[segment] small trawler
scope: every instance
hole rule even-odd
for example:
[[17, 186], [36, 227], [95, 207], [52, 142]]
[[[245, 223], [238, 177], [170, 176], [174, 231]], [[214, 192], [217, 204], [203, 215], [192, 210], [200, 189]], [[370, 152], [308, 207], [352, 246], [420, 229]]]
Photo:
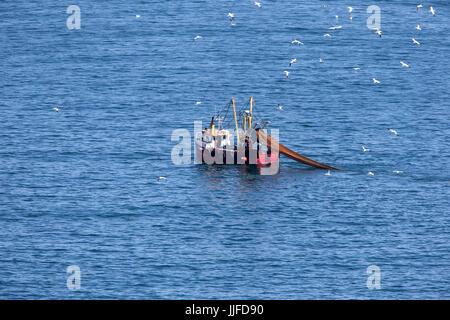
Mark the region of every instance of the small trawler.
[[[234, 98], [220, 111], [211, 120], [210, 125], [199, 132], [195, 136], [195, 162], [199, 164], [232, 164], [262, 167], [279, 165], [279, 155], [282, 154], [294, 160], [314, 167], [331, 170], [342, 170], [337, 168], [324, 164], [318, 162], [301, 155], [277, 142], [275, 138], [266, 134], [265, 128], [270, 122], [264, 122], [261, 117], [257, 117], [256, 109], [253, 97], [250, 97], [249, 103], [243, 108], [237, 110]], [[228, 115], [230, 107], [232, 105], [233, 113], [233, 118], [229, 120]], [[229, 128], [233, 119], [235, 130], [224, 129]], [[237, 124], [241, 122], [241, 129]]]

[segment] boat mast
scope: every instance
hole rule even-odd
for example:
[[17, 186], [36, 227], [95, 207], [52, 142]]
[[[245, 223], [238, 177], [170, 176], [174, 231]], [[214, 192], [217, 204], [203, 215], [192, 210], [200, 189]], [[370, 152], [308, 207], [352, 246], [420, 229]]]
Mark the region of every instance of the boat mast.
[[253, 97], [251, 97], [250, 100], [250, 110], [244, 110], [243, 120], [242, 124], [243, 128], [243, 134], [245, 137], [249, 136], [248, 133], [249, 132], [251, 131], [252, 121], [252, 116], [253, 102]]
[[250, 131], [252, 124], [252, 110], [254, 99], [253, 101], [253, 96], [251, 96], [250, 99], [250, 115], [248, 121], [248, 127]]
[[214, 120], [214, 116], [213, 116], [210, 123], [210, 131], [212, 136], [216, 135], [215, 134], [215, 127]]
[[236, 128], [237, 140], [238, 146], [240, 142], [239, 133], [237, 119], [236, 113], [235, 102], [234, 98], [232, 98], [233, 112], [234, 112], [235, 124]]

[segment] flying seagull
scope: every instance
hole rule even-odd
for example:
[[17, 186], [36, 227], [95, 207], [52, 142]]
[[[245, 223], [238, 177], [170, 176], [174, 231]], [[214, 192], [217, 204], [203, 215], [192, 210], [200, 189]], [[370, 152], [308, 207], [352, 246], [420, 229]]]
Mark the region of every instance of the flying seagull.
[[398, 134], [398, 132], [396, 130], [389, 128], [386, 129], [392, 133], [397, 136]]
[[361, 147], [363, 151], [363, 152], [367, 152], [371, 150], [365, 147], [366, 146], [361, 145]]
[[415, 28], [416, 30], [421, 31], [422, 29], [421, 30], [421, 26], [419, 23]]
[[288, 71], [283, 71], [285, 74], [287, 79], [289, 76], [290, 72]]
[[303, 45], [304, 44], [300, 41], [296, 39], [292, 41], [291, 44]]
[[400, 64], [404, 67], [409, 68], [409, 65], [402, 61], [400, 61]]
[[291, 66], [297, 61], [296, 58], [294, 58], [290, 60], [290, 62], [289, 66]]
[[380, 29], [376, 28], [375, 29], [371, 29], [381, 38], [382, 36], [382, 31]]
[[421, 43], [414, 38], [411, 38], [411, 40], [412, 40], [414, 44], [420, 45]]
[[431, 6], [430, 7], [430, 11], [433, 16], [437, 15], [435, 13], [435, 12], [434, 8]]
[[254, 1], [254, 5], [260, 8], [262, 7], [261, 3], [256, 1]]
[[381, 82], [375, 78], [373, 78], [375, 77], [371, 78], [374, 84], [381, 84]]

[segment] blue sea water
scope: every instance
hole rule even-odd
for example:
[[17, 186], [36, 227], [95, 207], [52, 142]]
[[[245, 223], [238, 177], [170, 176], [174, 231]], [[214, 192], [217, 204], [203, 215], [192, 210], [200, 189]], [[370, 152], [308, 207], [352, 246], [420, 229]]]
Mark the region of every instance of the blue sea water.
[[[450, 290], [449, 133], [450, 2], [435, 0], [417, 12], [413, 1], [263, 1], [260, 9], [249, 1], [146, 1], [104, 0], [44, 1], [2, 0], [0, 10], [0, 299], [450, 299]], [[280, 142], [300, 153], [347, 171], [326, 173], [282, 157], [279, 174], [265, 177], [238, 167], [211, 167], [191, 164], [173, 165], [171, 133], [180, 128], [193, 132], [193, 121], [208, 122], [212, 113], [225, 105], [233, 95], [241, 106], [253, 95], [259, 112], [280, 134]], [[366, 27], [368, 5], [380, 6], [382, 39]], [[81, 30], [68, 30], [66, 8], [74, 3], [81, 8]], [[77, 264], [81, 270], [81, 289], [68, 290], [66, 267]], [[368, 266], [377, 265], [381, 272], [381, 289], [367, 289]], [[236, 25], [231, 27], [227, 12], [234, 12]], [[349, 4], [355, 8], [350, 22], [346, 8]], [[295, 38], [305, 43], [302, 47], [289, 44]], [[432, 4], [438, 13], [433, 17], [427, 10]], [[341, 30], [328, 30], [332, 25], [343, 25]], [[400, 133], [397, 137], [386, 129], [394, 128]], [[421, 42], [420, 46], [412, 44], [411, 36]], [[381, 81], [380, 85], [372, 84], [372, 76]], [[282, 71], [292, 71], [287, 80]], [[298, 61], [289, 68], [290, 58]], [[423, 31], [414, 30], [419, 22]], [[372, 151], [362, 152], [360, 145]], [[400, 60], [411, 66], [401, 67]]]

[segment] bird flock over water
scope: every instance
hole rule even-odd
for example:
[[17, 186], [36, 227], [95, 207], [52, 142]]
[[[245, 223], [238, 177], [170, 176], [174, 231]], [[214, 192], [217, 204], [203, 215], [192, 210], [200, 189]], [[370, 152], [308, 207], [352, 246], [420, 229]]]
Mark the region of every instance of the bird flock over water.
[[[297, 61], [297, 58], [293, 57], [289, 60], [289, 69], [283, 70], [284, 79], [288, 79], [291, 74], [295, 69], [294, 67]], [[328, 27], [328, 30], [333, 31], [342, 29], [344, 27], [339, 23], [339, 15], [334, 15], [335, 21], [334, 25]], [[237, 17], [233, 12], [229, 12], [225, 15], [229, 20], [231, 26], [236, 26]], [[306, 46], [304, 42], [298, 39], [294, 39], [290, 41], [290, 45], [299, 47]], [[347, 6], [348, 20], [353, 21], [353, 17], [352, 15], [355, 11], [355, 7]], [[377, 37], [382, 38], [383, 36], [383, 31], [378, 28], [373, 28], [372, 30]], [[373, 85], [378, 86], [382, 84], [382, 82], [374, 77], [370, 77]], [[436, 11], [433, 6], [429, 6], [429, 11], [432, 16], [436, 16]], [[411, 37], [412, 43], [417, 46], [421, 45], [420, 41], [413, 37]], [[404, 61], [399, 61], [401, 67], [406, 68], [410, 68], [410, 65]], [[253, 1], [253, 5], [259, 8], [263, 8], [262, 2]], [[395, 136], [399, 135], [395, 129], [387, 128], [388, 131]], [[424, 5], [419, 3], [416, 7], [416, 11], [424, 10]], [[332, 38], [334, 33], [330, 33], [324, 33], [323, 38]], [[421, 31], [422, 27], [419, 22], [415, 27], [415, 31]], [[353, 72], [359, 72], [362, 67], [356, 66], [352, 68]], [[365, 146], [361, 145], [362, 151], [364, 152], [368, 152], [371, 150]], [[200, 35], [194, 36], [194, 41], [198, 40], [202, 38]], [[323, 63], [326, 61], [321, 57], [318, 58], [319, 63]], [[276, 108], [281, 111], [283, 108], [279, 103]], [[368, 175], [372, 176], [376, 175], [369, 170]], [[393, 173], [403, 173], [399, 170], [394, 170]], [[326, 8], [329, 6], [323, 3], [322, 8]], [[325, 174], [330, 176], [330, 171]]]
[[[282, 72], [285, 78], [289, 79], [290, 74], [295, 70], [294, 66], [297, 62], [297, 58], [291, 58], [288, 65], [289, 69]], [[328, 30], [333, 31], [339, 30], [343, 28], [342, 24], [338, 24], [339, 20], [339, 16], [335, 14], [335, 24], [327, 28]], [[225, 14], [233, 28], [236, 25], [237, 16], [231, 11]], [[305, 43], [298, 39], [294, 39], [289, 43], [293, 46], [307, 46]], [[355, 8], [348, 6], [347, 8], [348, 18], [351, 22], [353, 19], [352, 13], [355, 12]], [[375, 28], [371, 30], [380, 38], [384, 37], [381, 29]], [[263, 5], [262, 2], [255, 1], [251, 1], [252, 4], [259, 9], [263, 9]], [[412, 43], [417, 46], [421, 46], [421, 42], [414, 37], [411, 37]], [[371, 76], [372, 83], [377, 86], [381, 85], [381, 81]], [[416, 11], [418, 12], [425, 9], [424, 4], [416, 4]], [[432, 16], [436, 16], [436, 11], [434, 7], [430, 5], [429, 8], [429, 12]], [[410, 68], [409, 64], [403, 61], [399, 61], [402, 68]], [[390, 133], [396, 136], [400, 135], [395, 129], [387, 128]], [[333, 32], [329, 33], [324, 33], [322, 38], [333, 38]], [[204, 38], [200, 35], [194, 35], [193, 42], [198, 41]], [[371, 150], [362, 144], [361, 146], [362, 152], [368, 152]], [[423, 26], [419, 23], [415, 27], [415, 31], [421, 31]], [[362, 67], [356, 66], [351, 69], [356, 73], [360, 71]], [[54, 112], [58, 112], [61, 110], [61, 106], [51, 108]], [[168, 179], [165, 177], [158, 177], [158, 182], [164, 182]], [[324, 63], [325, 61], [322, 57], [318, 57], [318, 63]], [[279, 103], [276, 108], [281, 111], [283, 108]], [[403, 173], [403, 171], [397, 170], [392, 171], [398, 174]], [[143, 16], [136, 14], [134, 18], [139, 19]], [[202, 104], [201, 100], [194, 103], [198, 105]], [[369, 171], [368, 175], [375, 176], [373, 172]], [[326, 8], [329, 6], [323, 3], [322, 8]], [[330, 170], [324, 175], [331, 175]]]
[[[377, 28], [373, 28], [372, 31], [380, 38], [382, 37], [383, 33], [381, 29]], [[352, 7], [350, 5], [347, 9], [349, 17], [349, 20], [353, 20], [352, 12], [353, 13], [355, 9]], [[304, 44], [303, 42], [297, 39], [291, 41], [291, 45], [303, 46]], [[344, 28], [341, 24], [328, 27], [328, 30], [338, 30]], [[373, 77], [371, 79], [374, 85], [380, 85], [381, 81]], [[407, 68], [411, 67], [405, 62], [400, 60], [400, 66]], [[296, 58], [292, 58], [289, 63], [289, 67], [292, 67], [297, 60]], [[435, 9], [430, 5], [430, 12], [433, 16], [437, 15]], [[413, 37], [411, 37], [413, 44], [417, 45], [421, 45], [421, 43]], [[284, 70], [283, 72], [286, 78], [288, 78], [292, 71]], [[330, 38], [334, 36], [329, 33], [324, 33], [322, 37]], [[415, 30], [419, 31], [423, 30], [420, 24], [417, 24]], [[417, 11], [424, 7], [421, 3], [415, 7]], [[359, 67], [354, 67], [353, 70], [355, 71], [359, 71], [362, 69]], [[319, 58], [319, 63], [324, 63], [324, 58]], [[339, 16], [335, 15], [336, 22], [339, 20]], [[327, 8], [327, 5], [322, 5], [322, 8]]]
[[[236, 16], [233, 12], [229, 12], [225, 15], [230, 21], [231, 26], [236, 26]], [[352, 22], [353, 18], [352, 14], [356, 9], [348, 5], [347, 9], [349, 20]], [[304, 46], [304, 42], [297, 39], [293, 39], [290, 43], [295, 46]], [[381, 38], [383, 34], [382, 30], [378, 28], [373, 28], [372, 30], [377, 36]], [[338, 24], [328, 27], [328, 30], [338, 30], [343, 28], [343, 26]], [[292, 72], [292, 68], [291, 70], [283, 70], [284, 76], [287, 80]], [[374, 85], [381, 85], [381, 81], [373, 77], [371, 79]], [[262, 2], [253, 1], [253, 5], [259, 8], [263, 8]], [[293, 67], [294, 63], [298, 62], [296, 58], [291, 58], [289, 63], [289, 67]], [[429, 6], [429, 12], [434, 16], [436, 16], [436, 12], [433, 6]], [[420, 46], [421, 44], [418, 40], [411, 36], [411, 41], [416, 45]], [[411, 67], [405, 62], [400, 60], [400, 66], [407, 68]], [[416, 7], [416, 11], [423, 10], [424, 7], [423, 4], [418, 4]], [[333, 35], [329, 33], [325, 33], [323, 37], [332, 39]], [[417, 24], [415, 30], [419, 31], [423, 30], [420, 24]], [[192, 39], [195, 41], [203, 38], [202, 36], [197, 35]], [[325, 62], [323, 58], [319, 57], [318, 60], [321, 64]], [[359, 67], [354, 67], [353, 70], [355, 71], [359, 71], [362, 69]], [[340, 21], [339, 20], [339, 15], [335, 15], [336, 22]], [[323, 3], [322, 8], [326, 8], [329, 6]]]

